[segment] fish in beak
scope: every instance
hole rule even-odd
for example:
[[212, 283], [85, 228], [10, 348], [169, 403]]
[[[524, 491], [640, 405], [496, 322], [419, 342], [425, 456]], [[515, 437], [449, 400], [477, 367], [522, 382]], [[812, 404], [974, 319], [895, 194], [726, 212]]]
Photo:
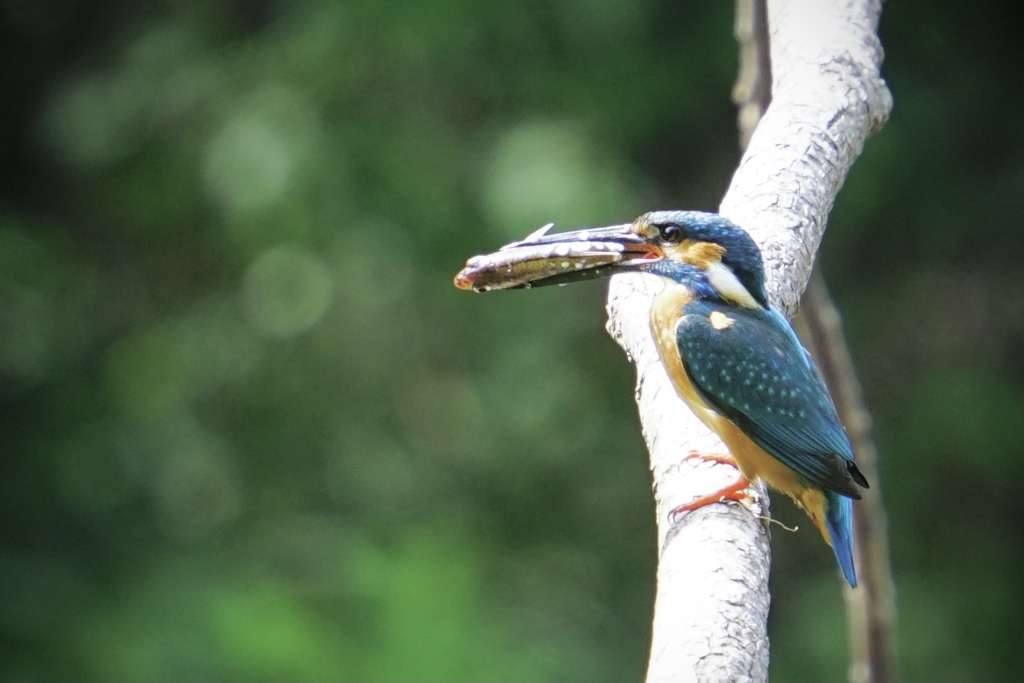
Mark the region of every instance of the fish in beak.
[[551, 223], [523, 239], [507, 245], [494, 253], [472, 257], [455, 277], [455, 287], [480, 292], [503, 289], [515, 289], [567, 283], [610, 276], [615, 273], [636, 270], [665, 257], [664, 252], [635, 230], [635, 223], [550, 234]]

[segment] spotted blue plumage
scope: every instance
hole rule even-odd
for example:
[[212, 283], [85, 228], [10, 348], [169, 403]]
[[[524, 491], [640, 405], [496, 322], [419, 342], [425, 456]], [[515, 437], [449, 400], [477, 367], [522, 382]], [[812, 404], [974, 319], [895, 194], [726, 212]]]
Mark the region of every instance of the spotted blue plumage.
[[[702, 396], [715, 410], [732, 421], [759, 446], [817, 485], [844, 495], [859, 499], [860, 493], [848, 468], [854, 463], [852, 449], [821, 379], [784, 320], [772, 310], [731, 307], [715, 302], [696, 300], [687, 306], [677, 329], [677, 339], [687, 373]], [[714, 311], [726, 316], [732, 322], [724, 329], [715, 329], [709, 317]]]
[[[761, 448], [826, 491], [826, 520], [837, 560], [851, 585], [856, 585], [852, 552], [852, 509], [849, 499], [862, 497], [858, 487], [868, 484], [856, 467], [851, 446], [824, 383], [787, 322], [775, 310], [742, 308], [697, 298], [686, 307], [677, 329], [677, 339], [683, 364], [694, 387], [711, 407], [734, 423]], [[729, 318], [728, 326], [717, 330], [709, 316], [716, 312]]]

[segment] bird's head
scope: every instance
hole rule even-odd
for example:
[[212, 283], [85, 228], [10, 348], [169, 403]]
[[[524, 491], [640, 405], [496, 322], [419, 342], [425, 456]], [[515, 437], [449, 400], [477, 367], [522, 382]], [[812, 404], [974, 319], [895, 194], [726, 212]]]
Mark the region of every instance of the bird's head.
[[759, 249], [748, 233], [718, 214], [688, 211], [664, 211], [646, 213], [636, 219], [628, 230], [662, 253], [661, 258], [639, 266], [638, 270], [660, 275], [690, 287], [698, 298], [722, 299], [735, 305], [768, 308], [763, 263]]
[[[760, 250], [745, 231], [718, 214], [690, 211], [659, 211], [643, 214], [631, 224], [553, 234], [539, 233], [511, 245], [497, 253], [519, 270], [494, 268], [494, 262], [470, 260], [455, 281], [460, 288], [482, 290], [564, 283], [630, 271], [646, 272], [667, 278], [690, 288], [695, 297], [754, 308], [768, 308]], [[528, 258], [517, 262], [517, 250]]]

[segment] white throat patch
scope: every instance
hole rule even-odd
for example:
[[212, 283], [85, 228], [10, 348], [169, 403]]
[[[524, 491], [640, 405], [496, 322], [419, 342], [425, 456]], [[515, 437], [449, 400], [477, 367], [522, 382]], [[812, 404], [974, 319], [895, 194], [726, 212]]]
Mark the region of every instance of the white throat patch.
[[719, 262], [710, 265], [706, 271], [709, 283], [720, 292], [724, 298], [737, 304], [749, 308], [763, 308], [737, 278], [731, 268]]

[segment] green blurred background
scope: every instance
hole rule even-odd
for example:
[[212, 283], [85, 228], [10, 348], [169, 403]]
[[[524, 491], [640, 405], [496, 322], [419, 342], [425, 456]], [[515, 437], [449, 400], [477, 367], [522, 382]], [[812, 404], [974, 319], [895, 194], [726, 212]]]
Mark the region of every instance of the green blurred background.
[[[455, 290], [450, 281], [463, 262], [553, 220], [563, 227], [620, 222], [652, 208], [715, 208], [738, 158], [731, 89], [736, 69], [731, 3], [607, 0], [506, 3], [169, 0], [157, 3], [14, 1], [0, 5], [0, 406], [0, 680], [620, 681], [641, 679], [647, 659], [656, 535], [646, 457], [632, 400], [633, 370], [603, 330], [603, 284], [478, 296]], [[1022, 287], [1020, 238], [1024, 174], [1018, 38], [1011, 2], [887, 3], [882, 28], [895, 114], [855, 167], [834, 211], [822, 254], [876, 422], [898, 593], [899, 662], [906, 681], [1022, 680]], [[801, 532], [773, 534], [772, 678], [782, 681], [838, 681], [845, 677], [847, 641], [840, 582], [831, 554], [797, 511], [777, 499], [775, 515]]]

